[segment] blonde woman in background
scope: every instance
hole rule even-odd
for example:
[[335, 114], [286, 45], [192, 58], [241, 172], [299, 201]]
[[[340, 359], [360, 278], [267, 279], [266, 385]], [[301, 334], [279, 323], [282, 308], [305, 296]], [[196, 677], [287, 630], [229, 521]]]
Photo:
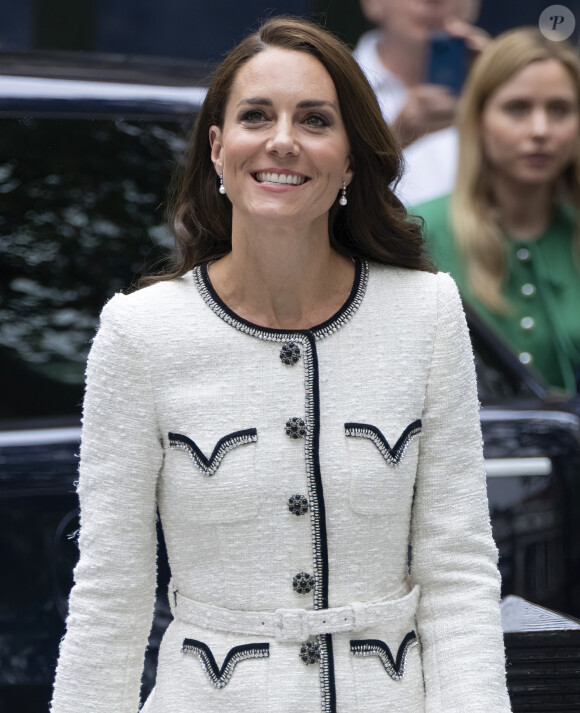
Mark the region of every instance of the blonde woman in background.
[[580, 264], [578, 250], [578, 210], [580, 206], [580, 60], [568, 43], [549, 41], [533, 28], [521, 28], [505, 33], [492, 42], [475, 63], [464, 91], [459, 117], [460, 151], [457, 181], [453, 194], [418, 206], [412, 212], [424, 218], [434, 258], [439, 269], [450, 272], [458, 284], [464, 300], [517, 352], [522, 363], [532, 365], [554, 386], [576, 392], [580, 365]]

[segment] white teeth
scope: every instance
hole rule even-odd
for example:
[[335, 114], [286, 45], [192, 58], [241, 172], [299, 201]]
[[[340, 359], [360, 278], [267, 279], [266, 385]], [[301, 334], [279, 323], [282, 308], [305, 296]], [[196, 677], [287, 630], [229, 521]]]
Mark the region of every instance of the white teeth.
[[265, 182], [277, 184], [287, 184], [300, 185], [305, 182], [306, 177], [288, 174], [268, 172], [258, 172], [256, 175], [256, 179], [261, 183]]

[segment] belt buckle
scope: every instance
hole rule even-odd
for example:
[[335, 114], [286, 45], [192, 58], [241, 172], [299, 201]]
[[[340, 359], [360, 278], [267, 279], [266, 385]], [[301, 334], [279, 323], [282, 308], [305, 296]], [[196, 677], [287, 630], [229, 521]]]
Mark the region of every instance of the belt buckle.
[[307, 619], [308, 611], [301, 609], [278, 609], [275, 613], [276, 618], [275, 625], [278, 633], [277, 638], [282, 641], [299, 641], [308, 638], [308, 626]]

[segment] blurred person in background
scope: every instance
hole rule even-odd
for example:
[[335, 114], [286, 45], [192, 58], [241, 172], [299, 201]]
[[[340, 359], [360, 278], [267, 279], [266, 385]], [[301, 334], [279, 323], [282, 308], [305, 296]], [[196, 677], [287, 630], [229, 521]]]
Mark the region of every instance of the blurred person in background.
[[137, 713], [143, 658], [154, 605], [157, 509], [161, 517], [172, 577], [170, 600], [174, 617], [161, 642], [156, 684], [142, 711], [147, 713], [374, 712], [508, 713], [496, 550], [491, 534], [473, 361], [467, 327], [455, 283], [426, 261], [421, 231], [389, 188], [400, 171], [401, 155], [372, 91], [347, 46], [316, 25], [292, 18], [274, 18], [232, 50], [217, 70], [197, 120], [186, 164], [179, 175], [171, 215], [180, 255], [172, 269], [130, 295], [118, 294], [106, 305], [88, 362], [79, 483], [81, 508], [80, 553], [56, 678], [51, 713]]
[[378, 29], [366, 33], [360, 38], [354, 53], [376, 94], [384, 117], [403, 146], [407, 168], [396, 192], [406, 205], [421, 202], [450, 192], [454, 182], [457, 154], [457, 135], [454, 126], [458, 98], [448, 87], [427, 83], [432, 36], [443, 33], [464, 40], [470, 55], [479, 52], [489, 40], [487, 33], [473, 25], [479, 12], [479, 0], [361, 0], [361, 7], [367, 19], [377, 25]]
[[487, 47], [476, 62], [467, 81], [459, 112], [460, 155], [456, 184], [452, 194], [415, 207], [412, 211], [424, 218], [432, 253], [439, 269], [450, 272], [458, 284], [463, 297], [519, 355], [520, 362], [533, 365], [551, 385], [576, 392], [580, 365], [580, 249], [578, 220], [580, 204], [580, 60], [567, 41], [551, 42], [534, 28], [520, 28], [501, 35]]

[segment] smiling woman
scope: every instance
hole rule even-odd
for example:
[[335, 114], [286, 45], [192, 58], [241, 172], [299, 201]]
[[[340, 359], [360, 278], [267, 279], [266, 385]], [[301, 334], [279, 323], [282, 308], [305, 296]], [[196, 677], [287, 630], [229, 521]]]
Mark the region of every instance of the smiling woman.
[[[232, 206], [232, 252], [210, 267], [210, 275], [215, 288], [225, 301], [242, 315], [266, 326], [286, 328], [299, 328], [321, 322], [336, 312], [348, 297], [354, 276], [352, 260], [329, 253], [328, 214], [341, 188], [344, 195], [353, 175], [348, 137], [342, 119], [334, 83], [321, 62], [310, 54], [270, 46], [247, 62], [237, 74], [226, 106], [223, 127], [211, 126], [209, 134], [213, 163]], [[309, 285], [308, 273], [325, 275], [329, 268], [336, 272], [334, 288], [320, 282], [313, 294], [304, 294], [305, 300], [298, 299], [297, 293]], [[295, 276], [299, 269], [306, 279], [289, 285], [285, 276]], [[277, 274], [275, 294], [264, 277]], [[284, 279], [287, 284], [283, 292], [278, 288]]]
[[402, 160], [372, 91], [347, 48], [317, 25], [293, 18], [275, 18], [234, 48], [217, 70], [197, 123], [185, 169], [176, 179], [171, 215], [180, 255], [174, 267], [131, 295], [117, 295], [106, 305], [88, 362], [79, 483], [81, 506], [80, 554], [55, 684], [52, 713], [90, 713], [135, 713], [155, 586], [155, 518], [160, 513], [172, 575], [170, 594], [174, 617], [161, 644], [156, 685], [142, 711], [157, 713], [319, 710], [323, 713], [403, 712], [508, 713], [499, 607], [499, 578], [488, 513], [473, 363], [465, 320], [455, 285], [446, 275], [435, 274], [425, 258], [421, 233], [392, 192]]

